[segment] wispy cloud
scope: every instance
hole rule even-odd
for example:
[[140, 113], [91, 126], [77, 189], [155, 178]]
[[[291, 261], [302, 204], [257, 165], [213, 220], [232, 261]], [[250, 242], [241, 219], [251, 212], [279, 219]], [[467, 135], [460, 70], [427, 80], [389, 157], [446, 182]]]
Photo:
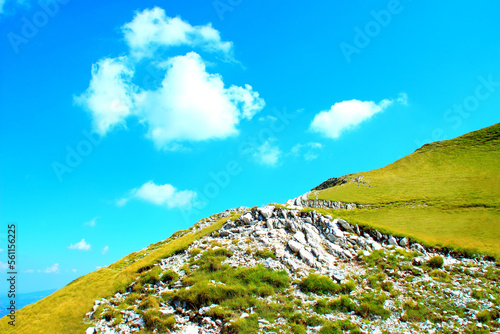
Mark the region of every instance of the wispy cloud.
[[310, 130], [321, 134], [329, 138], [335, 139], [340, 137], [343, 132], [354, 129], [361, 123], [371, 118], [376, 114], [384, 111], [390, 106], [396, 103], [407, 105], [407, 96], [405, 93], [401, 93], [397, 99], [384, 99], [378, 103], [371, 101], [360, 101], [355, 99], [347, 101], [338, 102], [333, 105], [330, 110], [318, 113], [314, 118], [310, 126]]
[[59, 273], [59, 265], [60, 264], [56, 263], [50, 267], [46, 268], [44, 272], [47, 273], [57, 273], [55, 274]]
[[72, 250], [82, 250], [86, 251], [90, 250], [91, 246], [91, 245], [85, 242], [85, 239], [82, 239], [82, 240], [75, 244], [71, 244], [68, 248]]
[[102, 250], [101, 253], [103, 255], [107, 253], [109, 249], [109, 246], [106, 245]]
[[323, 147], [324, 146], [320, 143], [314, 142], [308, 142], [310, 143], [303, 144], [297, 143], [291, 150], [291, 154], [297, 157], [301, 156], [302, 157], [307, 161], [309, 161], [313, 160], [317, 158], [319, 154], [319, 149], [320, 151]]
[[196, 199], [197, 195], [196, 192], [189, 190], [179, 190], [170, 184], [158, 185], [151, 181], [150, 181], [137, 188], [133, 189], [130, 191], [128, 196], [117, 201], [117, 206], [122, 206], [132, 199], [140, 199], [153, 204], [170, 208], [183, 207], [191, 207]]
[[96, 224], [97, 219], [101, 218], [99, 217], [95, 217], [93, 218], [89, 221], [88, 221], [83, 224], [91, 227], [94, 227]]
[[270, 167], [274, 167], [278, 165], [281, 155], [282, 157], [282, 152], [278, 146], [275, 143], [274, 145], [272, 140], [267, 140], [262, 144], [254, 149], [252, 155], [255, 161], [259, 163]]

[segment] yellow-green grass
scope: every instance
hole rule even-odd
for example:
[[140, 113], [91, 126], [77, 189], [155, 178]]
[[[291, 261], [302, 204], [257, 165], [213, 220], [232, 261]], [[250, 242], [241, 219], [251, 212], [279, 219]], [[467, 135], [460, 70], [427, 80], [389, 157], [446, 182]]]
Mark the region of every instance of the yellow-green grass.
[[475, 206], [500, 207], [500, 123], [490, 127], [473, 132], [451, 140], [428, 144], [411, 154], [385, 167], [367, 172], [362, 172], [348, 175], [348, 179], [353, 179], [363, 175], [362, 181], [368, 185], [362, 185], [356, 182], [352, 182], [311, 193], [310, 198], [317, 198], [338, 201], [371, 204], [403, 202], [421, 202], [442, 207], [466, 207]]
[[228, 218], [219, 220], [210, 226], [193, 233], [188, 233], [171, 241], [160, 242], [152, 245], [144, 251], [133, 253], [116, 262], [108, 267], [102, 268], [79, 278], [45, 298], [16, 312], [16, 327], [8, 325], [9, 317], [3, 317], [0, 322], [0, 333], [25, 333], [34, 334], [83, 333], [88, 326], [83, 321], [86, 313], [92, 310], [93, 304], [96, 299], [110, 296], [127, 286], [139, 276], [139, 269], [150, 266], [158, 261], [188, 247], [193, 242], [208, 234], [221, 228]]
[[401, 207], [399, 208], [365, 209], [359, 210], [317, 210], [362, 226], [372, 227], [384, 232], [400, 236], [407, 236], [428, 246], [450, 248], [459, 251], [485, 254], [500, 259], [500, 225], [499, 221], [500, 209], [473, 208], [445, 210], [434, 207], [409, 208]]
[[454, 139], [425, 145], [413, 153], [383, 168], [361, 173], [350, 174], [345, 177], [350, 182], [310, 193], [310, 199], [321, 199], [370, 205], [370, 209], [344, 210], [332, 210], [334, 214], [361, 224], [383, 229], [387, 232], [411, 237], [428, 245], [448, 247], [463, 250], [475, 250], [500, 259], [500, 123], [487, 128], [472, 132]]

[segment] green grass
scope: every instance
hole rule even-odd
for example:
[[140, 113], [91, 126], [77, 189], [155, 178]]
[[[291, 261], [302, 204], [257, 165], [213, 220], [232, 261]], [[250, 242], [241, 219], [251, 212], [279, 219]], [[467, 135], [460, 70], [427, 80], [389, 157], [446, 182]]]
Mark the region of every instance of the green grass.
[[[343, 176], [348, 182], [325, 189], [311, 192], [310, 199], [321, 199], [370, 205], [370, 209], [346, 210], [326, 210], [335, 215], [363, 225], [368, 225], [392, 233], [411, 237], [432, 246], [442, 246], [483, 253], [500, 258], [500, 178], [500, 123], [490, 127], [466, 134], [455, 139], [427, 144], [413, 153], [385, 167], [371, 171], [351, 174]], [[355, 182], [362, 175], [361, 182]]]
[[340, 293], [347, 294], [355, 289], [355, 285], [353, 281], [349, 281], [343, 284], [338, 284], [332, 281], [332, 279], [326, 276], [314, 274], [310, 274], [303, 278], [299, 284], [300, 289], [304, 292], [308, 292], [325, 295], [326, 294], [338, 294]]
[[[174, 254], [182, 249], [186, 249], [190, 244], [204, 236], [221, 228], [229, 218], [219, 220], [211, 226], [193, 233], [185, 230], [180, 231], [165, 241], [154, 244], [144, 251], [131, 254], [109, 266], [88, 274], [77, 279], [58, 291], [34, 304], [25, 307], [17, 312], [17, 322], [15, 328], [7, 324], [8, 318], [4, 317], [0, 322], [0, 333], [23, 333], [32, 334], [59, 333], [63, 334], [70, 333], [83, 333], [88, 326], [82, 322], [86, 313], [92, 310], [93, 304], [96, 299], [113, 295], [118, 291], [122, 291], [132, 282], [139, 277], [144, 268], [152, 268], [153, 264], [161, 259]], [[230, 219], [236, 219], [233, 215]], [[167, 324], [171, 320], [165, 320]]]

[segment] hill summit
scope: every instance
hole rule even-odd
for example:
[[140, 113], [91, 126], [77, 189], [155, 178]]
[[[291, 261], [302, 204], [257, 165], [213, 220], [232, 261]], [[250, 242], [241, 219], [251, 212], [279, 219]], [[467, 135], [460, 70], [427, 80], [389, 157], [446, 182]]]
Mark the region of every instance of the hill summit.
[[429, 249], [409, 238], [400, 238], [356, 225], [310, 210], [288, 209], [282, 206], [269, 205], [257, 208], [239, 208], [216, 215], [197, 226], [202, 228], [222, 218], [230, 217], [221, 228], [194, 242], [185, 249], [159, 261], [145, 271], [122, 292], [118, 292], [110, 298], [95, 300], [93, 308], [84, 319], [90, 326], [85, 333], [129, 333], [133, 332], [218, 333], [415, 333], [445, 331], [471, 331], [498, 327], [498, 322], [482, 324], [487, 319], [498, 319], [500, 291], [498, 284], [500, 271], [492, 261], [464, 258], [452, 253]]
[[0, 332], [9, 333], [269, 333], [500, 333], [500, 269], [497, 262], [500, 257], [500, 172], [500, 123], [451, 140], [426, 145], [408, 156], [377, 170], [350, 174], [328, 180], [305, 194], [281, 204], [230, 209], [201, 220], [188, 229], [176, 232], [170, 237], [131, 254], [108, 266], [79, 278], [35, 304], [26, 306], [18, 312], [19, 323], [14, 330], [7, 325], [5, 316], [0, 323]]

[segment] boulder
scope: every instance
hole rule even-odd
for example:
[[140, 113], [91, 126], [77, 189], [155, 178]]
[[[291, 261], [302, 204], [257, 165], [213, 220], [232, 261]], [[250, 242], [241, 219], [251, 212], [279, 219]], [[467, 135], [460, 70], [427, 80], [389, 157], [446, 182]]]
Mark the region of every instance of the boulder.
[[308, 244], [307, 243], [307, 242], [303, 233], [299, 231], [298, 231], [294, 234], [293, 238], [299, 242], [300, 243], [304, 245]]
[[337, 220], [344, 229], [352, 232], [354, 231], [352, 226], [346, 221], [342, 219], [339, 219]]
[[396, 239], [391, 235], [388, 240], [389, 245], [397, 246], [398, 244]]
[[298, 242], [294, 240], [290, 239], [288, 242], [288, 245], [291, 250], [296, 253], [298, 253], [302, 248], [303, 250], [303, 245]]
[[258, 211], [262, 216], [265, 219], [271, 218], [273, 216], [274, 206], [266, 206], [259, 208]]
[[315, 267], [316, 265], [316, 260], [314, 256], [308, 251], [306, 249], [302, 248], [301, 250], [300, 248], [299, 254], [303, 261], [308, 265], [312, 267]]
[[408, 240], [405, 236], [405, 238], [401, 239], [399, 243], [400, 246], [402, 247], [406, 247], [408, 244]]
[[251, 225], [251, 223], [253, 220], [252, 214], [249, 212], [246, 213], [240, 217], [240, 220], [246, 225]]

